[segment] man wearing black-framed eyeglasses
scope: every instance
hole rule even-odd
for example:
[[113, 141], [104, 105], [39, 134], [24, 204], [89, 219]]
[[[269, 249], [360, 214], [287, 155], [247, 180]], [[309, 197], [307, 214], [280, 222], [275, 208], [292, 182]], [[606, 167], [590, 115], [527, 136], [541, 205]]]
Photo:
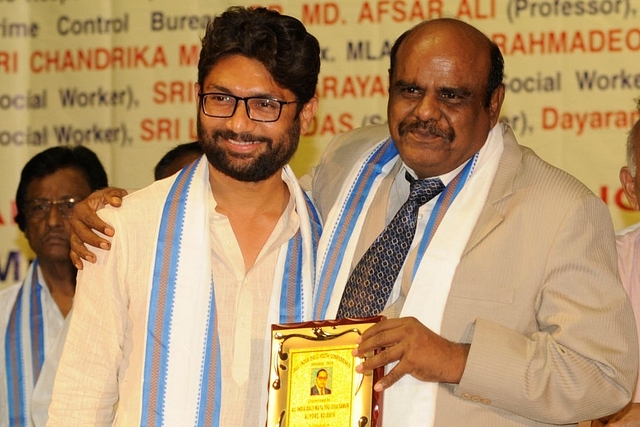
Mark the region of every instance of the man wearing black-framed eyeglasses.
[[110, 251], [99, 252], [96, 264], [86, 264], [79, 277], [83, 292], [78, 296], [56, 379], [48, 426], [119, 425], [213, 425], [252, 426], [265, 424], [267, 390], [252, 383], [268, 374], [268, 326], [273, 323], [293, 322], [311, 318], [315, 245], [321, 231], [315, 209], [287, 165], [298, 145], [300, 135], [310, 127], [318, 102], [315, 93], [320, 64], [319, 44], [297, 19], [267, 9], [233, 7], [211, 21], [203, 38], [196, 86], [198, 139], [205, 155], [176, 174], [130, 195], [121, 209], [101, 209], [100, 216], [119, 231], [109, 239]]
[[[293, 90], [280, 86], [261, 62], [240, 55], [219, 58], [217, 62], [230, 68], [213, 67], [208, 75], [196, 85], [200, 109], [197, 119], [199, 140], [212, 167], [223, 174], [243, 182], [262, 182], [276, 177], [277, 172], [285, 166], [296, 151], [303, 123], [305, 132], [308, 128], [317, 107], [317, 99], [310, 93], [304, 95], [305, 99], [300, 100]], [[244, 84], [238, 70], [243, 70], [251, 81], [250, 85]], [[245, 105], [245, 109], [237, 109], [240, 101]], [[287, 84], [293, 85], [293, 79], [288, 79]]]
[[243, 101], [245, 105], [246, 115], [251, 119], [258, 122], [268, 123], [277, 121], [280, 117], [282, 110], [284, 106], [297, 103], [299, 101], [286, 101], [262, 96], [240, 97], [225, 93], [213, 92], [208, 93], [199, 93], [202, 112], [209, 117], [220, 118], [230, 118], [235, 114], [239, 101]]

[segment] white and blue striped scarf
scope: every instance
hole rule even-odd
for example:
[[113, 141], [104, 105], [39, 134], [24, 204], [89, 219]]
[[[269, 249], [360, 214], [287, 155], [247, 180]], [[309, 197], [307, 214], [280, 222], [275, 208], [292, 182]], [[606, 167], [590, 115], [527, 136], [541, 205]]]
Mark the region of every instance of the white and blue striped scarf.
[[4, 341], [6, 381], [8, 396], [8, 402], [0, 402], [0, 408], [6, 407], [7, 413], [0, 416], [7, 417], [10, 426], [14, 427], [31, 426], [30, 413], [30, 401], [34, 386], [37, 380], [44, 362], [46, 342], [41, 295], [42, 287], [38, 280], [38, 264], [36, 259], [29, 268], [26, 277], [19, 290], [9, 318]]
[[[216, 311], [215, 290], [211, 270], [208, 215], [206, 205], [208, 187], [208, 163], [204, 157], [179, 173], [166, 200], [161, 223], [153, 269], [147, 331], [141, 426], [179, 425], [192, 426], [219, 426], [221, 398], [224, 387], [221, 380], [221, 365]], [[294, 195], [301, 226], [297, 234], [284, 245], [278, 258], [280, 264], [276, 271], [283, 271], [274, 278], [273, 292], [279, 295], [279, 322], [298, 322], [311, 317], [316, 245], [321, 231], [317, 213], [306, 194], [298, 187]], [[291, 169], [286, 167], [283, 172], [296, 181]]]

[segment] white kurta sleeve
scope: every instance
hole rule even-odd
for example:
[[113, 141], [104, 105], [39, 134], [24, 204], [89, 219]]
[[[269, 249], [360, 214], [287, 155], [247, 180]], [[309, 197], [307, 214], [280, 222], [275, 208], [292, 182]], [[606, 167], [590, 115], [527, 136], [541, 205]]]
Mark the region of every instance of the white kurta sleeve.
[[115, 223], [108, 214], [101, 212], [102, 216], [118, 230], [109, 251], [92, 248], [97, 256], [96, 264], [84, 263], [84, 269], [79, 272], [74, 303], [74, 310], [55, 381], [47, 425], [64, 427], [77, 426], [110, 426], [114, 418], [114, 408], [118, 401], [118, 375], [123, 357], [124, 331], [127, 318], [127, 298], [123, 291], [121, 272], [126, 271], [127, 267], [124, 262], [126, 249], [120, 245], [121, 238], [125, 230], [121, 223]]

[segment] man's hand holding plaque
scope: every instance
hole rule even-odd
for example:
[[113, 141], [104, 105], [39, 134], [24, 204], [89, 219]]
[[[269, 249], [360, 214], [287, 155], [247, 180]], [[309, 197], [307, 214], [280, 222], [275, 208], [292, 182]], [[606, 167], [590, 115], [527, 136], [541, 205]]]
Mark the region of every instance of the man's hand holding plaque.
[[376, 369], [383, 368], [388, 364], [398, 362], [385, 376], [375, 383], [374, 390], [380, 392], [388, 388], [405, 375], [409, 374], [419, 380], [427, 382], [458, 383], [463, 373], [469, 351], [470, 345], [454, 343], [436, 334], [413, 317], [400, 318], [383, 320], [367, 329], [357, 341], [358, 346], [353, 351], [353, 356], [360, 357], [375, 352], [372, 357], [368, 357], [356, 368], [356, 372], [366, 373]]

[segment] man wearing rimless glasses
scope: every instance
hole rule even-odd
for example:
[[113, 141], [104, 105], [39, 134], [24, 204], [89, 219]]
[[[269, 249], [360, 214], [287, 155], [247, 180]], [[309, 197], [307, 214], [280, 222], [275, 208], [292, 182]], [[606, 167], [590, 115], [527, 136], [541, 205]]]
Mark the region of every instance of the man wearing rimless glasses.
[[[107, 176], [97, 156], [90, 149], [81, 146], [73, 148], [56, 147], [45, 150], [32, 158], [23, 169], [16, 196], [17, 215], [15, 219], [36, 256], [23, 282], [8, 288], [0, 293], [0, 409], [0, 426], [32, 426], [31, 409], [34, 386], [38, 380], [50, 385], [54, 380], [41, 377], [40, 373], [45, 362], [49, 363], [52, 346], [63, 327], [64, 320], [71, 308], [76, 286], [76, 270], [69, 257], [69, 220], [74, 205], [95, 190], [107, 186]], [[42, 393], [50, 394], [50, 388]]]

